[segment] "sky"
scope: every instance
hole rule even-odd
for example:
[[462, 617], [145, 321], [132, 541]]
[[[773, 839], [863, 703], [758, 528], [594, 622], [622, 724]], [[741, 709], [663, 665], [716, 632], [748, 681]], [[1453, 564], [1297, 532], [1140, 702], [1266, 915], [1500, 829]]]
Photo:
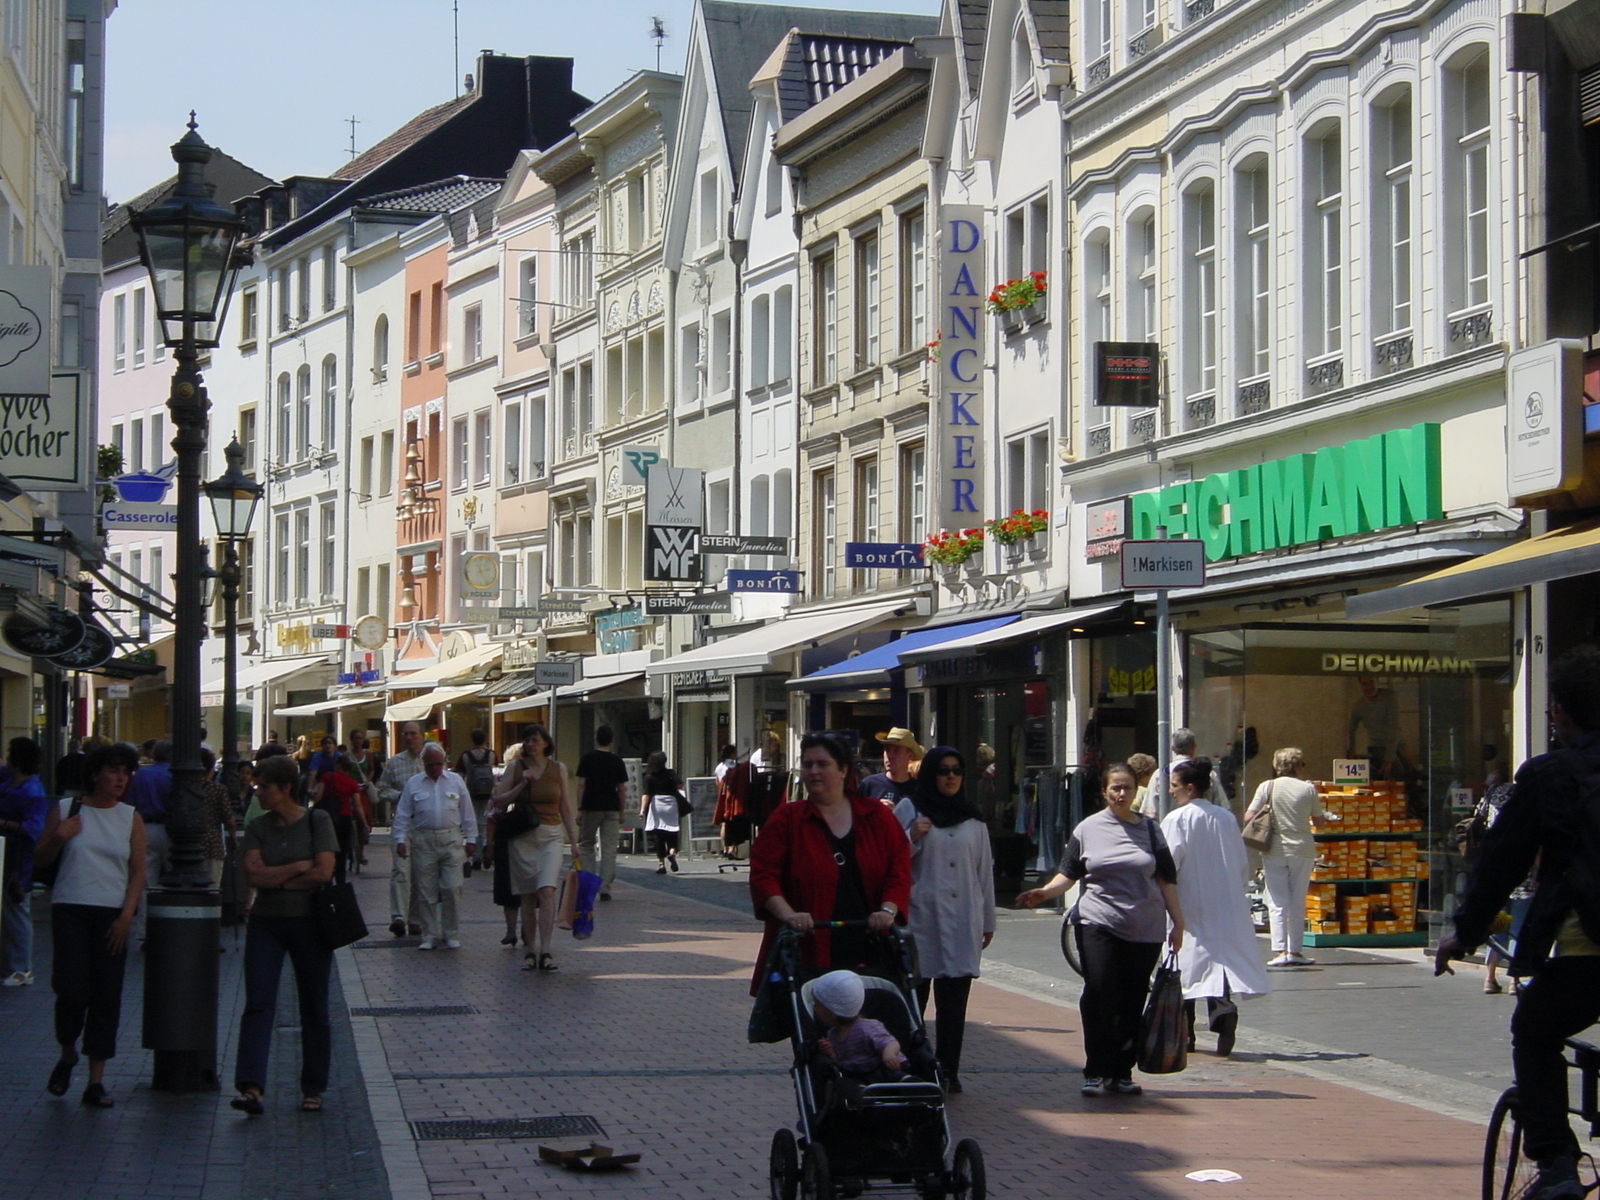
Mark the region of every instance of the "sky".
[[[662, 70], [682, 72], [693, 0], [453, 0], [459, 7], [459, 69], [454, 54], [452, 0], [121, 0], [107, 23], [106, 196], [114, 202], [132, 198], [173, 173], [168, 147], [183, 133], [189, 110], [196, 109], [201, 133], [209, 143], [272, 178], [330, 173], [348, 160], [353, 116], [356, 148], [363, 151], [418, 112], [455, 96], [459, 77], [472, 70], [481, 48], [514, 55], [567, 55], [575, 59], [575, 88], [597, 100], [634, 72], [657, 64], [650, 18], [660, 16], [668, 32], [660, 57]], [[786, 0], [793, 5], [936, 14], [939, 0], [834, 0], [829, 4]]]

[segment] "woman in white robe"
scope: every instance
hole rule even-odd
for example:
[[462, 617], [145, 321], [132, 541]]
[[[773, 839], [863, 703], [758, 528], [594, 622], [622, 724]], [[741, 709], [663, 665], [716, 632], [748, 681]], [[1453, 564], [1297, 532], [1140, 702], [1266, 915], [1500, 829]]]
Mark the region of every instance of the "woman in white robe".
[[1257, 943], [1246, 892], [1248, 867], [1239, 824], [1232, 812], [1204, 798], [1211, 786], [1210, 761], [1196, 758], [1173, 768], [1169, 785], [1173, 806], [1161, 825], [1177, 869], [1177, 889], [1187, 934], [1179, 954], [1190, 1032], [1190, 1049], [1194, 1047], [1195, 1001], [1208, 1000], [1210, 1030], [1218, 1035], [1217, 1054], [1226, 1057], [1233, 1049], [1239, 1017], [1234, 997], [1267, 994], [1272, 988]]

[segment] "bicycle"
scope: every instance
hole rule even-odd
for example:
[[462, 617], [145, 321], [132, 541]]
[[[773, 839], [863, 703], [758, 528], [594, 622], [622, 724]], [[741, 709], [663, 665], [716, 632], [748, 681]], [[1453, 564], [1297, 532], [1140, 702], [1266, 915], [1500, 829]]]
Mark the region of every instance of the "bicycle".
[[[1506, 1089], [1497, 1100], [1490, 1121], [1483, 1158], [1482, 1200], [1514, 1200], [1526, 1193], [1537, 1174], [1537, 1165], [1522, 1154], [1522, 1134], [1515, 1086]], [[1600, 1047], [1575, 1039], [1567, 1039], [1566, 1046], [1572, 1053], [1566, 1065], [1581, 1072], [1579, 1107], [1568, 1109], [1569, 1113], [1588, 1121], [1590, 1138], [1600, 1137]], [[1600, 1189], [1600, 1176], [1584, 1185], [1586, 1195]]]

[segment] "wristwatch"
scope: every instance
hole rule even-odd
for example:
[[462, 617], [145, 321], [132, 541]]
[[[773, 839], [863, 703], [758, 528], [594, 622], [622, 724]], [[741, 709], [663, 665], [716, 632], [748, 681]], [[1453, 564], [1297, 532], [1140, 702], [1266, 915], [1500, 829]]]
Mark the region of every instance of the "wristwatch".
[[879, 911], [886, 913], [892, 917], [898, 916], [898, 909], [891, 903], [886, 902], [881, 906]]

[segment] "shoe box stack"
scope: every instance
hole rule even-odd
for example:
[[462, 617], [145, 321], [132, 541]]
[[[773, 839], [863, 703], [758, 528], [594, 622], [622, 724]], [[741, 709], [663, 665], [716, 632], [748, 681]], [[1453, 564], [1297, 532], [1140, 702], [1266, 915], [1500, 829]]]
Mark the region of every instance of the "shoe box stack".
[[1319, 883], [1313, 882], [1308, 891], [1306, 917], [1308, 932], [1322, 934], [1341, 934], [1343, 930], [1336, 885], [1329, 883]]
[[1322, 827], [1320, 832], [1365, 833], [1421, 833], [1424, 829], [1422, 819], [1408, 816], [1404, 786], [1400, 783], [1381, 781], [1365, 785], [1337, 785], [1319, 780], [1316, 785], [1324, 811], [1338, 818], [1337, 822]]

